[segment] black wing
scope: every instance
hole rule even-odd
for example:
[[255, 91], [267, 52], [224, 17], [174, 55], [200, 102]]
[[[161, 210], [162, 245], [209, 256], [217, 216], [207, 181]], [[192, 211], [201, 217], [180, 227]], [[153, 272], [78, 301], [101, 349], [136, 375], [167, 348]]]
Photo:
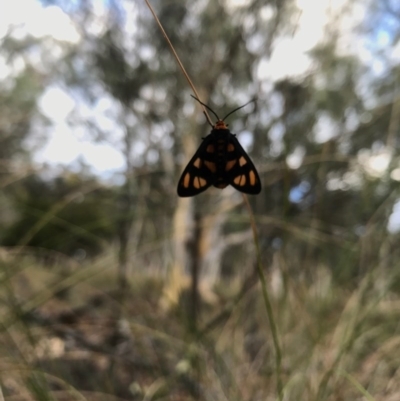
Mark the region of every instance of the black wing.
[[217, 165], [215, 159], [215, 146], [213, 137], [209, 134], [203, 141], [198, 149], [184, 170], [178, 182], [177, 192], [180, 197], [187, 197], [196, 195], [204, 191], [215, 182], [217, 169]]
[[232, 134], [230, 138], [230, 142], [228, 145], [228, 159], [225, 170], [226, 170], [226, 174], [229, 184], [239, 191], [249, 194], [258, 194], [261, 190], [261, 182], [257, 171], [253, 163], [248, 155], [234, 135]]

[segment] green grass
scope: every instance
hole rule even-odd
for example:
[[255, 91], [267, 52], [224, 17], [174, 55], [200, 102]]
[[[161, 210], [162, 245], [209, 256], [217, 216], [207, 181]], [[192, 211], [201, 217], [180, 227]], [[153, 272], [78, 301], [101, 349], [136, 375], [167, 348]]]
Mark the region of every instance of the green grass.
[[[131, 276], [130, 294], [124, 308], [117, 302], [115, 265], [111, 257], [104, 256], [96, 261], [70, 269], [66, 276], [62, 266], [43, 266], [31, 256], [8, 256], [1, 261], [0, 309], [1, 315], [0, 358], [0, 383], [5, 400], [111, 399], [166, 400], [277, 400], [275, 348], [259, 283], [249, 289], [235, 305], [228, 317], [199, 339], [189, 333], [184, 317], [187, 308], [184, 302], [168, 309], [161, 305], [164, 283], [157, 273]], [[265, 275], [282, 354], [281, 368], [282, 396], [284, 400], [308, 401], [341, 400], [395, 400], [400, 393], [399, 367], [400, 363], [400, 295], [391, 288], [399, 280], [395, 273], [372, 269], [353, 290], [335, 283], [327, 269], [317, 266], [312, 279], [308, 281], [285, 277], [286, 285], [277, 289], [271, 283], [284, 276], [278, 269]], [[216, 288], [216, 296], [202, 303], [199, 326], [204, 328], [234, 297], [234, 284], [228, 292], [221, 282], [221, 289]]]

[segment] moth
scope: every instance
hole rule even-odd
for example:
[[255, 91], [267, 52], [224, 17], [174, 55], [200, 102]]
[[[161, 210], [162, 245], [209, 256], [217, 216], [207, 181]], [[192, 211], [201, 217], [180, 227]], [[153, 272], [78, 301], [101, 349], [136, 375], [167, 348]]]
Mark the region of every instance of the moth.
[[184, 170], [178, 182], [177, 192], [180, 197], [188, 197], [196, 195], [204, 191], [212, 185], [218, 188], [222, 189], [230, 185], [239, 191], [249, 194], [258, 194], [261, 190], [261, 182], [257, 171], [252, 161], [237, 139], [236, 135], [232, 134], [224, 120], [233, 113], [238, 110], [247, 105], [248, 103], [235, 109], [229, 113], [222, 119], [208, 106], [193, 96], [192, 96], [215, 115], [217, 121], [212, 127], [210, 134], [204, 138], [200, 146]]

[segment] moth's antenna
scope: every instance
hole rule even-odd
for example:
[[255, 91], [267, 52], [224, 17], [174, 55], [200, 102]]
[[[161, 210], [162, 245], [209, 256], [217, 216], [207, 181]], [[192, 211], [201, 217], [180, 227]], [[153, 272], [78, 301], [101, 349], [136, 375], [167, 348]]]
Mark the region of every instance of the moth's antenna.
[[[218, 121], [219, 120], [220, 120], [218, 116], [209, 106], [202, 102], [197, 98], [195, 96], [191, 95], [191, 97], [192, 97], [196, 100], [202, 105], [212, 112], [216, 117]], [[242, 107], [244, 107], [243, 105]]]
[[237, 108], [230, 112], [222, 119], [223, 121], [229, 116], [235, 112], [246, 106], [251, 103], [256, 101], [256, 99], [253, 99], [251, 100], [245, 104]]
[[[164, 37], [170, 48], [172, 53], [176, 60], [181, 70], [193, 91], [198, 98], [199, 96], [196, 89], [184, 67], [169, 38], [163, 27], [154, 10], [148, 0], [145, 0], [146, 3], [151, 12], [161, 31]], [[212, 123], [206, 109], [203, 108], [203, 111], [210, 125], [212, 125]], [[203, 106], [204, 106], [204, 104], [200, 102]]]

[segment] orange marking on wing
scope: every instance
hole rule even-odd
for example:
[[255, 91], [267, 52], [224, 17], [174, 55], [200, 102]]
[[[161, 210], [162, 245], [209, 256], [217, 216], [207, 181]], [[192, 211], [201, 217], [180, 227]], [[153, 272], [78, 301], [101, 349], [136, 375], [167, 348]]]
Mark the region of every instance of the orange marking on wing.
[[201, 159], [199, 158], [197, 158], [194, 163], [193, 163], [195, 167], [200, 168], [201, 164]]
[[244, 175], [240, 175], [236, 177], [235, 176], [234, 183], [239, 186], [244, 186], [246, 183], [246, 176]]
[[239, 160], [239, 162], [240, 166], [244, 166], [247, 162], [247, 161], [242, 155]]
[[231, 160], [226, 163], [225, 171], [227, 171], [231, 170], [236, 163], [237, 161], [237, 159], [233, 159], [235, 160]]
[[234, 145], [231, 143], [229, 143], [227, 147], [227, 151], [229, 152], [233, 152], [235, 149]]
[[213, 144], [209, 144], [206, 149], [207, 152], [209, 153], [213, 153], [215, 152], [215, 148]]
[[216, 172], [216, 164], [213, 162], [212, 162], [205, 160], [204, 163], [209, 170], [214, 173]]
[[202, 187], [206, 185], [207, 181], [204, 179], [200, 177], [196, 176], [194, 179], [193, 184], [196, 189], [200, 189]]
[[257, 180], [255, 173], [252, 169], [249, 173], [250, 183], [252, 186], [256, 184]]
[[190, 179], [190, 174], [188, 173], [186, 173], [183, 180], [183, 185], [186, 189], [187, 188], [189, 187]]

